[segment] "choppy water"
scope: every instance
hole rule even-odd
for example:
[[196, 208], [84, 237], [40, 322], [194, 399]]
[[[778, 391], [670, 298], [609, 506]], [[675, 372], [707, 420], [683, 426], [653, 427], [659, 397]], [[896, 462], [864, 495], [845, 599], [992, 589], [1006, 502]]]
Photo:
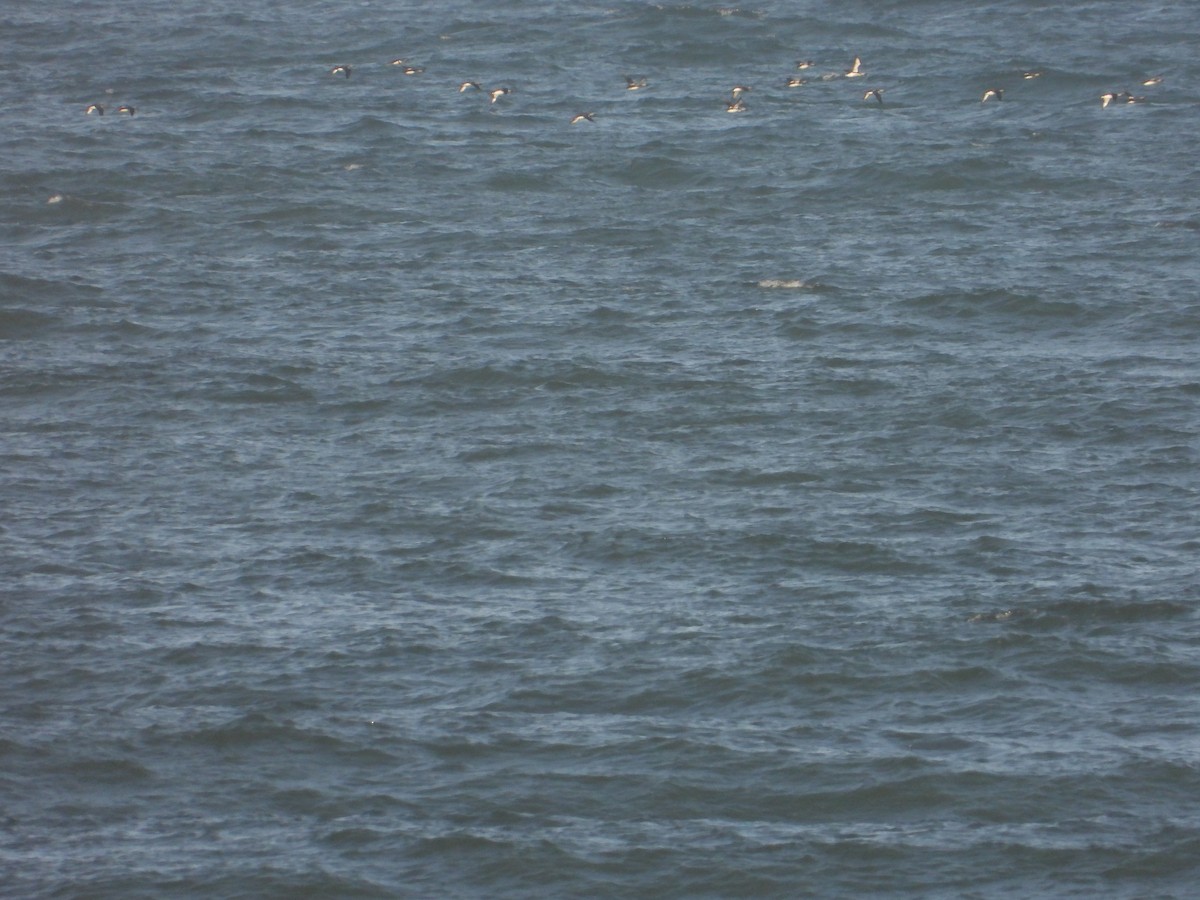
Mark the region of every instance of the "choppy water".
[[[1200, 238], [1200, 33], [1193, 3], [766, 2], [733, 10], [695, 3], [68, 2], [0, 10], [0, 423], [0, 810], [0, 870], [11, 897], [1188, 897], [1200, 871], [1200, 638], [1197, 615]], [[497, 102], [457, 86], [466, 79], [514, 90]], [[1101, 93], [1128, 90], [1147, 100], [1101, 107]], [[737, 83], [750, 86], [743, 114], [724, 110]], [[824, 80], [861, 55], [867, 76]], [[426, 69], [406, 77], [393, 57]]]

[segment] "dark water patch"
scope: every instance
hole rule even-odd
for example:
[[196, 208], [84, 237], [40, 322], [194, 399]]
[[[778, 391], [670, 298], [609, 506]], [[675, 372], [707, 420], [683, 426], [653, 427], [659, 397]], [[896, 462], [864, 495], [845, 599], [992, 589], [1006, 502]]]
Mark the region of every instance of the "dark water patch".
[[97, 335], [101, 335], [112, 338], [163, 338], [168, 337], [159, 329], [144, 323], [135, 321], [125, 318], [121, 318], [112, 321], [84, 323], [76, 325], [73, 331], [78, 334], [90, 336], [94, 339]]
[[390, 836], [387, 830], [364, 827], [346, 827], [332, 830], [323, 836], [322, 840], [344, 851], [349, 850], [369, 848], [381, 841], [387, 840]]
[[714, 174], [699, 166], [683, 161], [676, 156], [659, 155], [640, 155], [632, 159], [622, 160], [619, 165], [603, 165], [599, 171], [612, 181], [635, 188], [659, 191], [699, 188], [711, 182]]
[[101, 789], [114, 786], [136, 784], [152, 778], [153, 772], [133, 759], [112, 759], [94, 758], [82, 760], [73, 760], [63, 763], [61, 768], [63, 773], [71, 777], [80, 779], [92, 787]]
[[838, 540], [834, 541], [815, 541], [806, 554], [812, 564], [849, 572], [879, 572], [897, 576], [936, 572], [936, 567], [909, 554], [904, 554], [885, 544], [875, 542]]
[[952, 754], [969, 750], [978, 749], [981, 745], [981, 741], [968, 739], [955, 734], [940, 732], [897, 731], [886, 735], [892, 740], [906, 749], [928, 755]]
[[1154, 836], [1149, 847], [1123, 847], [1115, 852], [1116, 859], [1109, 858], [1103, 870], [1104, 877], [1108, 883], [1127, 884], [1129, 889], [1140, 892], [1148, 885], [1154, 885], [1156, 890], [1171, 891], [1170, 895], [1183, 896], [1177, 892], [1189, 890], [1182, 885], [1196, 876], [1197, 866], [1195, 861], [1200, 850], [1200, 840], [1187, 829], [1172, 825]]
[[5, 307], [0, 312], [5, 318], [0, 321], [1, 327], [10, 321], [10, 317], [17, 317], [6, 326], [16, 329], [34, 327], [40, 327], [43, 323], [38, 317], [44, 317], [47, 321], [43, 324], [49, 324], [51, 314], [38, 310], [11, 306], [14, 300], [24, 304], [42, 305], [46, 302], [92, 304], [104, 296], [106, 291], [100, 286], [86, 281], [80, 276], [50, 279], [24, 276], [12, 273], [0, 273], [0, 284], [5, 296]]
[[265, 897], [343, 897], [355, 900], [382, 900], [395, 897], [395, 886], [368, 878], [339, 875], [314, 865], [298, 864], [294, 866], [279, 865], [249, 866], [240, 871], [204, 874], [198, 877], [193, 873], [151, 870], [141, 871], [134, 875], [102, 875], [89, 881], [89, 892], [98, 898], [142, 898], [183, 897], [196, 893], [242, 900]]
[[314, 400], [313, 393], [292, 380], [262, 373], [250, 373], [237, 380], [211, 381], [202, 386], [204, 395], [218, 402], [233, 404], [264, 404], [310, 402]]
[[0, 340], [17, 340], [33, 338], [61, 323], [61, 318], [34, 310], [8, 307], [0, 310]]
[[[449, 392], [467, 402], [496, 402], [497, 397], [506, 405], [527, 399], [529, 391], [555, 391], [593, 389], [612, 389], [631, 382], [638, 376], [626, 367], [614, 367], [584, 359], [574, 360], [536, 359], [491, 361], [474, 366], [467, 366], [428, 373], [392, 382], [395, 387], [419, 388], [426, 392]], [[523, 392], [514, 395], [513, 390]]]
[[1180, 689], [1187, 685], [1196, 686], [1200, 681], [1200, 668], [1188, 661], [1141, 659], [1129, 659], [1123, 654], [1106, 653], [1082, 650], [1068, 658], [1048, 663], [1039, 670], [1045, 675], [1073, 680], [1092, 680], [1113, 685], [1139, 686], [1144, 689]]
[[1145, 623], [1171, 620], [1183, 617], [1194, 617], [1200, 607], [1195, 603], [1188, 603], [1159, 599], [1145, 599], [1117, 600], [1104, 597], [1110, 591], [1093, 585], [1084, 585], [1072, 591], [1085, 596], [1078, 599], [1066, 599], [1043, 606], [1047, 615], [1061, 615], [1072, 623], [1114, 625]]
[[156, 741], [165, 741], [177, 747], [202, 746], [218, 751], [239, 756], [246, 753], [265, 753], [270, 757], [284, 750], [297, 755], [310, 754], [332, 760], [341, 760], [344, 764], [361, 763], [387, 763], [393, 759], [390, 755], [332, 733], [258, 713], [248, 713], [216, 726], [199, 728], [190, 732], [158, 735]]
[[1154, 223], [1154, 227], [1168, 229], [1181, 229], [1193, 231], [1200, 231], [1200, 218], [1184, 218], [1182, 219], [1165, 219]]
[[903, 302], [919, 313], [968, 319], [997, 317], [1017, 323], [1028, 321], [1031, 325], [1042, 319], [1073, 319], [1090, 318], [1093, 312], [1075, 302], [1053, 299], [1033, 294], [1003, 290], [985, 290], [981, 291], [930, 293]]
[[742, 468], [725, 470], [708, 470], [705, 474], [710, 483], [749, 488], [762, 487], [785, 487], [818, 483], [824, 480], [824, 476], [817, 472], [797, 470], [784, 470], [774, 471]]
[[1100, 634], [1113, 627], [1156, 623], [1194, 617], [1197, 613], [1197, 605], [1160, 599], [1120, 601], [1108, 598], [1110, 590], [1092, 585], [1076, 589], [1075, 593], [1089, 595], [1081, 598], [1036, 601], [1037, 605], [1025, 605], [977, 613], [972, 617], [971, 622], [988, 623], [1005, 623], [1020, 627], [1032, 627], [1040, 629], [1085, 628]]
[[564, 187], [556, 170], [545, 169], [541, 171], [513, 170], [490, 173], [485, 177], [484, 186], [489, 189], [504, 192], [539, 192], [560, 190]]

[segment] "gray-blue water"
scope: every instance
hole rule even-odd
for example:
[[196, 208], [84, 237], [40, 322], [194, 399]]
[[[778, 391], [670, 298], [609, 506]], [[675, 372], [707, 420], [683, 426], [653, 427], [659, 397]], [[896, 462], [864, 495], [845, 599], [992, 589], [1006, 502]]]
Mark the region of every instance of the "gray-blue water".
[[[1195, 2], [763, 2], [726, 9], [698, 2], [65, 1], [0, 8], [0, 893], [17, 898], [312, 897], [1191, 897], [1200, 873], [1200, 586], [1197, 581], [1200, 400], [1200, 20]], [[738, 83], [746, 110], [726, 112]]]

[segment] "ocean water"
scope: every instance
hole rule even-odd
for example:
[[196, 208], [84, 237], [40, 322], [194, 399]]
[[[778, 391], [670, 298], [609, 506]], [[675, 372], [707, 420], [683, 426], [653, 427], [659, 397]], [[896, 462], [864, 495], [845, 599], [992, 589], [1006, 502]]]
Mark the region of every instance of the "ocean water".
[[[1200, 490], [1200, 163], [1200, 23], [1193, 3], [886, 0], [840, 3], [493, 2], [65, 0], [0, 8], [0, 692], [0, 893], [9, 898], [1192, 897], [1200, 875]], [[726, 112], [734, 84], [748, 85], [744, 112]], [[1101, 106], [1101, 93], [1127, 91], [1144, 101]], [[462, 81], [512, 89], [494, 103]]]

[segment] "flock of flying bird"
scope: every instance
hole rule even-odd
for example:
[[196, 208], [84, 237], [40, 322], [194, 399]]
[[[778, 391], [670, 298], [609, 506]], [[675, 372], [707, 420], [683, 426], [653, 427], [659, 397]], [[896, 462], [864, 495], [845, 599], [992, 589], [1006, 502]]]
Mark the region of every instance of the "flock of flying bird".
[[[464, 81], [459, 85], [458, 92], [478, 91], [487, 94], [492, 106], [515, 89], [503, 87], [486, 89], [477, 81]], [[1129, 91], [1109, 91], [1099, 96], [1103, 109], [1114, 103], [1137, 103], [1145, 101], [1145, 97], [1136, 95]], [[746, 85], [736, 85], [730, 89], [731, 98], [724, 107], [728, 113], [739, 113], [748, 110], [742, 96], [753, 89]], [[866, 76], [861, 58], [856, 56], [849, 68], [840, 73], [826, 73], [819, 76], [819, 80], [828, 81], [839, 78], [856, 78]], [[425, 72], [424, 67], [412, 65], [406, 58], [391, 59], [390, 65], [399, 68], [404, 75], [416, 76]], [[862, 96], [864, 101], [875, 101], [882, 107], [884, 88], [867, 88]], [[648, 87], [648, 79], [625, 76], [626, 90], [635, 91]], [[980, 101], [1002, 100], [1005, 92], [1001, 86], [985, 90]], [[595, 121], [595, 112], [580, 112], [570, 117], [570, 125]], [[351, 65], [339, 64], [330, 68], [330, 74], [350, 79], [352, 72]], [[806, 78], [791, 75], [783, 83], [788, 88], [800, 87], [808, 83]], [[105, 115], [105, 107], [97, 102], [86, 107], [86, 114]], [[1163, 76], [1153, 76], [1142, 81], [1141, 86], [1153, 86], [1163, 83]], [[1021, 72], [1025, 80], [1038, 79], [1043, 73], [1040, 69]], [[798, 60], [795, 68], [802, 71], [810, 69], [816, 64], [811, 60]], [[133, 116], [136, 111], [133, 106], [120, 105], [115, 113]]]
[[[492, 105], [514, 90], [508, 87], [486, 89], [477, 81], [464, 81], [459, 85], [458, 92], [477, 91], [486, 93]], [[1134, 95], [1131, 91], [1110, 91], [1099, 96], [1103, 109], [1114, 103], [1136, 103], [1145, 101], [1146, 97]], [[731, 98], [724, 107], [728, 113], [740, 113], [748, 109], [742, 97], [753, 88], [739, 84], [730, 89]], [[820, 75], [819, 80], [828, 81], [840, 78], [858, 78], [866, 75], [861, 58], [856, 56], [849, 68], [840, 73], [832, 72]], [[423, 67], [411, 65], [406, 59], [399, 58], [391, 61], [392, 66], [399, 67], [405, 75], [418, 75], [426, 71]], [[867, 88], [862, 96], [864, 101], [875, 101], [882, 107], [884, 88]], [[626, 90], [635, 91], [648, 87], [648, 79], [625, 76]], [[1005, 92], [1001, 86], [985, 90], [980, 101], [1002, 100]], [[580, 112], [570, 117], [570, 124], [595, 121], [595, 112]], [[333, 67], [330, 71], [331, 75], [349, 78], [352, 72], [351, 66], [342, 64]], [[807, 84], [807, 78], [792, 76], [785, 79], [784, 86], [789, 88], [800, 87]], [[809, 70], [816, 64], [811, 60], [804, 59], [796, 61], [796, 70]], [[1154, 76], [1141, 81], [1142, 86], [1151, 86], [1163, 83], [1163, 76]], [[1024, 79], [1031, 80], [1039, 77], [1044, 73], [1040, 70], [1028, 70], [1021, 73]]]

